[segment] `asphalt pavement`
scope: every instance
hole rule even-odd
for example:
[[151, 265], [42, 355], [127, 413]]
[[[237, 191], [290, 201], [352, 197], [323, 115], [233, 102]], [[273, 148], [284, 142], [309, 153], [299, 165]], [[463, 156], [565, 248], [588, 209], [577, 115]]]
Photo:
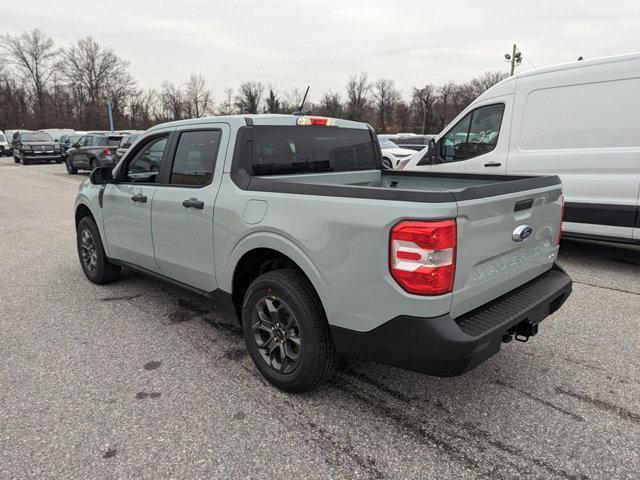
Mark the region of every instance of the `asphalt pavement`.
[[14, 165], [11, 159], [1, 158], [0, 169], [0, 478], [251, 478], [262, 479], [287, 478], [401, 479], [416, 478], [638, 478], [640, 470], [640, 248], [563, 241], [560, 262], [575, 280], [573, 293], [563, 308], [540, 326], [540, 334], [526, 343], [505, 344], [500, 353], [470, 373], [454, 379], [435, 378], [369, 362], [344, 358], [338, 374], [328, 385], [307, 395], [288, 395], [273, 388], [260, 377], [247, 354], [237, 321], [197, 296], [129, 272], [110, 286], [95, 286], [84, 277], [76, 255], [72, 203], [83, 175], [69, 176], [62, 165]]

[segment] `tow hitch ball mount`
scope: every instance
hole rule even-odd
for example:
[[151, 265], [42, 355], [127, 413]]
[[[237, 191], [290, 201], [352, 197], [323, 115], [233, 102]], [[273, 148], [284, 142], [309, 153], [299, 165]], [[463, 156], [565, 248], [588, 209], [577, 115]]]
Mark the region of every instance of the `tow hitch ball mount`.
[[538, 322], [528, 321], [530, 320], [525, 320], [510, 329], [503, 335], [502, 342], [508, 343], [515, 338], [518, 341], [523, 342], [527, 342], [530, 337], [535, 336], [538, 332]]

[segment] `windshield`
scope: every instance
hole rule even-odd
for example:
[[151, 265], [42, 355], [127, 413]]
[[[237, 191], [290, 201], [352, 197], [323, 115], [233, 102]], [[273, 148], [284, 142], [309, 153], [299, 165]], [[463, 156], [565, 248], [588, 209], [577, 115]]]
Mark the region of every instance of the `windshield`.
[[79, 135], [75, 134], [69, 136], [69, 142], [72, 144], [77, 142], [82, 136], [83, 135]]
[[27, 132], [21, 134], [20, 140], [23, 142], [53, 142], [52, 138], [49, 134], [42, 132]]
[[391, 148], [398, 148], [398, 145], [392, 141], [388, 139], [382, 138], [384, 139], [379, 139], [380, 147], [384, 149]]
[[0, 133], [0, 142], [5, 142], [6, 140], [6, 138], [4, 134], [2, 133]]
[[369, 131], [365, 129], [333, 128], [318, 126], [255, 126], [253, 130], [253, 175], [269, 175], [377, 169], [377, 158], [373, 140]]

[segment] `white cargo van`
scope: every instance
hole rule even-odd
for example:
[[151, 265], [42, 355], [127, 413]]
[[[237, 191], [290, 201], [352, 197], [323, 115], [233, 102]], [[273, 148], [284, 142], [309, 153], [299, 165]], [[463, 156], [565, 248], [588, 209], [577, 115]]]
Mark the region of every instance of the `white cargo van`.
[[432, 146], [421, 151], [404, 166], [403, 170], [480, 174], [539, 175], [558, 174], [563, 181], [565, 194], [565, 222], [563, 226], [565, 235], [625, 242], [640, 242], [640, 213], [638, 208], [640, 195], [640, 52], [534, 69], [508, 78], [489, 89], [472, 103], [437, 136]]

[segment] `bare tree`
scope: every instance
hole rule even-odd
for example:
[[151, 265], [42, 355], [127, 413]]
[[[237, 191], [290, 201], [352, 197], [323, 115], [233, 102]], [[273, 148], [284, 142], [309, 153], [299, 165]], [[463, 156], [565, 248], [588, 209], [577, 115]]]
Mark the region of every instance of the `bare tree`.
[[346, 85], [347, 95], [347, 118], [354, 120], [360, 120], [364, 118], [365, 111], [369, 104], [369, 95], [371, 88], [366, 72], [363, 72], [358, 75], [351, 76]]
[[218, 108], [218, 113], [222, 115], [230, 115], [235, 112], [234, 99], [234, 90], [231, 88], [226, 88], [224, 91], [224, 100], [220, 104]]
[[264, 87], [260, 82], [247, 81], [240, 85], [238, 94], [236, 96], [236, 105], [240, 112], [253, 114], [258, 113], [264, 89]]
[[317, 107], [317, 111], [319, 115], [339, 118], [343, 116], [343, 111], [344, 111], [340, 95], [339, 93], [334, 93], [330, 92], [325, 94]]
[[282, 110], [282, 106], [273, 86], [270, 86], [268, 94], [265, 102], [266, 104], [264, 110], [265, 113], [280, 113]]
[[184, 93], [186, 113], [189, 118], [199, 118], [211, 113], [213, 102], [213, 96], [211, 92], [206, 86], [206, 80], [199, 74], [192, 73], [189, 80], [186, 84]]
[[134, 91], [135, 82], [127, 69], [129, 64], [116, 55], [112, 49], [101, 47], [91, 36], [79, 40], [63, 51], [63, 58], [58, 67], [62, 80], [70, 87], [76, 99], [76, 104], [82, 121], [86, 123], [88, 128], [104, 125], [106, 121], [106, 102], [113, 102], [116, 113], [123, 109], [127, 99]]
[[378, 121], [378, 130], [383, 133], [386, 132], [387, 124], [391, 121], [394, 108], [400, 100], [400, 93], [396, 88], [393, 80], [385, 79], [378, 79], [373, 85], [373, 93]]
[[7, 61], [14, 66], [20, 77], [28, 86], [35, 100], [36, 116], [42, 117], [45, 105], [47, 89], [54, 73], [53, 62], [57, 52], [53, 39], [47, 36], [40, 29], [35, 29], [16, 36], [8, 35], [0, 36], [0, 45], [6, 53]]
[[411, 130], [411, 121], [412, 113], [411, 106], [404, 101], [400, 101], [396, 106], [395, 111], [395, 120], [400, 132], [407, 132]]
[[436, 100], [435, 87], [432, 85], [427, 85], [421, 88], [413, 88], [412, 100], [417, 110], [421, 120], [421, 134], [427, 134], [427, 127], [431, 124], [432, 106]]
[[185, 103], [183, 97], [183, 93], [181, 88], [172, 83], [166, 81], [161, 85], [160, 99], [162, 107], [163, 115], [167, 120], [179, 120], [184, 118]]

